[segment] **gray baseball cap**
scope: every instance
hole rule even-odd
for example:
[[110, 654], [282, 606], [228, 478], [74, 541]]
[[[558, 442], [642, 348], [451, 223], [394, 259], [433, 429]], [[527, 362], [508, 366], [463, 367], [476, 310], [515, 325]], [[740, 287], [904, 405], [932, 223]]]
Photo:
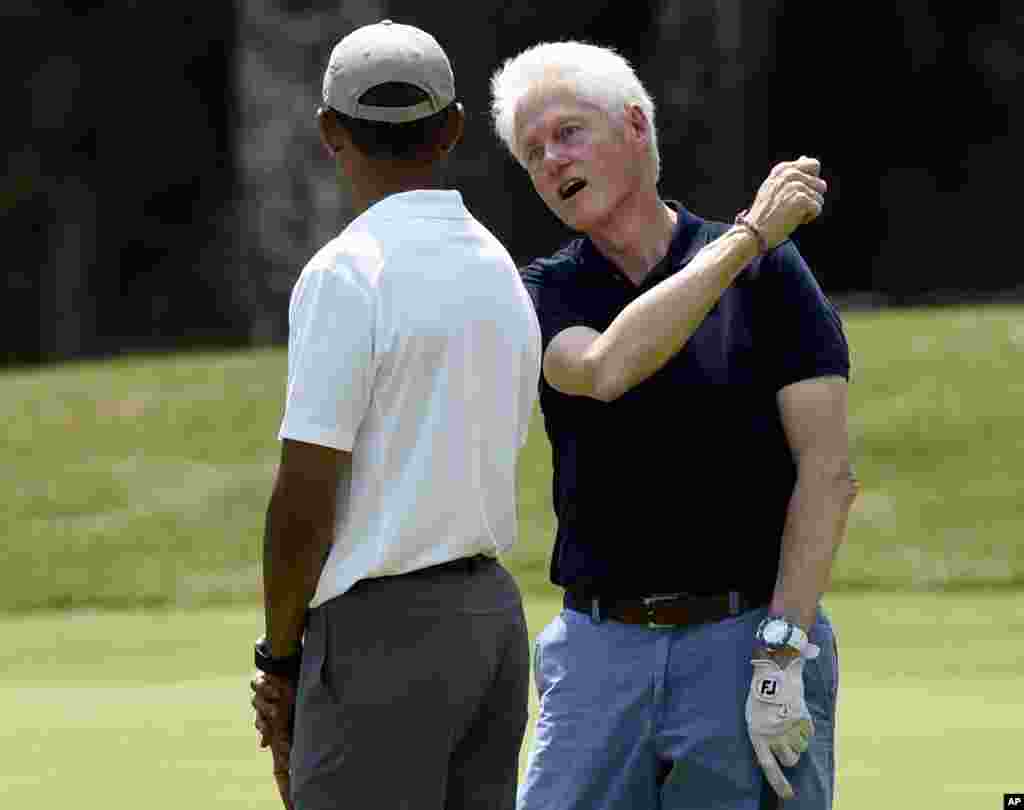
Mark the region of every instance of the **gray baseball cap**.
[[[326, 106], [353, 118], [382, 122], [399, 123], [410, 122], [439, 112], [455, 100], [454, 77], [449, 60], [437, 41], [428, 33], [415, 27], [384, 20], [357, 29], [346, 36], [333, 48], [323, 82], [323, 101]], [[371, 88], [389, 82], [407, 83], [422, 89], [428, 97], [424, 102], [409, 107], [385, 107], [362, 104], [358, 100]]]

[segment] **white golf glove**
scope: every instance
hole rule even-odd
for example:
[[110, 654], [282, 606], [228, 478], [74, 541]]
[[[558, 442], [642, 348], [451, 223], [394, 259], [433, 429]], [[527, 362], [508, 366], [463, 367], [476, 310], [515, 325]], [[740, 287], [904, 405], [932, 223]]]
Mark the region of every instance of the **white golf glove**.
[[754, 670], [752, 681], [746, 704], [746, 718], [749, 734], [758, 762], [771, 786], [782, 799], [790, 799], [795, 795], [779, 764], [790, 768], [796, 765], [814, 733], [814, 725], [804, 699], [803, 668], [806, 659], [816, 657], [818, 650], [814, 648], [793, 659], [783, 670], [772, 660], [753, 659]]

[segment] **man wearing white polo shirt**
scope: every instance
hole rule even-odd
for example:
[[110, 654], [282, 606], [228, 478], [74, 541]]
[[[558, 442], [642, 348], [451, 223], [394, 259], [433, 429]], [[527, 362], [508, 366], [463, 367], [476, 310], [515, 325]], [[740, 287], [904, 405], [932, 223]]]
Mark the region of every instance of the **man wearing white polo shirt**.
[[[462, 135], [464, 118], [448, 60], [435, 39], [419, 29], [386, 21], [358, 29], [336, 45], [325, 73], [319, 123], [322, 140], [347, 185], [358, 216], [308, 262], [292, 292], [282, 456], [267, 514], [264, 554], [266, 637], [257, 644], [256, 663], [266, 674], [255, 683], [264, 739], [274, 750], [283, 801], [301, 810], [344, 806], [400, 808], [511, 808], [514, 804], [518, 755], [527, 718], [528, 643], [519, 590], [496, 558], [516, 537], [515, 466], [535, 402], [540, 366], [540, 332], [532, 306], [509, 253], [467, 210], [458, 191], [442, 189], [437, 168]], [[286, 722], [295, 685], [294, 735]]]

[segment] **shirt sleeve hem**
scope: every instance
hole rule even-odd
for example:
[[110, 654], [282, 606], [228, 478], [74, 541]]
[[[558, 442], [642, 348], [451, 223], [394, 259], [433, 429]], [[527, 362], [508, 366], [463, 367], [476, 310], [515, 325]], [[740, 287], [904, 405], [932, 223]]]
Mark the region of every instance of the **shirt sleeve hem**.
[[278, 434], [278, 440], [288, 439], [323, 446], [342, 451], [351, 452], [354, 445], [355, 433], [338, 429], [329, 430], [322, 427], [305, 425], [286, 425], [281, 428]]
[[849, 367], [838, 366], [840, 367], [820, 368], [805, 372], [800, 372], [789, 375], [779, 380], [776, 384], [776, 392], [788, 386], [796, 383], [819, 378], [833, 376], [839, 376], [849, 381], [850, 375], [850, 371]]

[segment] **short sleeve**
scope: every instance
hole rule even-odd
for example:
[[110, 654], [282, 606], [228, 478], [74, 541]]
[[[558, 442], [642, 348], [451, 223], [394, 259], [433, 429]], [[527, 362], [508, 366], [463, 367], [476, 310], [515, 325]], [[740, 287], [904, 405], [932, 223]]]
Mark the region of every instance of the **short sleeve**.
[[528, 441], [531, 418], [537, 399], [537, 394], [541, 372], [542, 342], [538, 318], [535, 309], [524, 301], [524, 305], [528, 308], [525, 313], [528, 319], [529, 329], [529, 339], [525, 342], [522, 354], [522, 380], [520, 388], [521, 404], [520, 410], [521, 418], [519, 441], [520, 449], [524, 448]]
[[532, 263], [520, 271], [521, 277], [533, 304], [541, 328], [542, 352], [546, 351], [552, 339], [561, 332], [572, 326], [585, 325], [586, 321], [585, 316], [567, 303], [572, 296], [562, 294], [561, 285], [554, 281], [550, 270], [546, 271], [542, 264]]
[[772, 351], [772, 383], [777, 390], [799, 381], [827, 376], [841, 376], [849, 380], [850, 370], [849, 350], [839, 313], [823, 291], [795, 245], [787, 240], [767, 259], [763, 281], [772, 292], [765, 303], [769, 309], [760, 320]]
[[344, 267], [311, 267], [305, 270], [293, 289], [289, 311], [288, 379], [285, 409], [279, 437], [350, 451], [370, 401], [374, 376], [374, 301], [372, 292]]

